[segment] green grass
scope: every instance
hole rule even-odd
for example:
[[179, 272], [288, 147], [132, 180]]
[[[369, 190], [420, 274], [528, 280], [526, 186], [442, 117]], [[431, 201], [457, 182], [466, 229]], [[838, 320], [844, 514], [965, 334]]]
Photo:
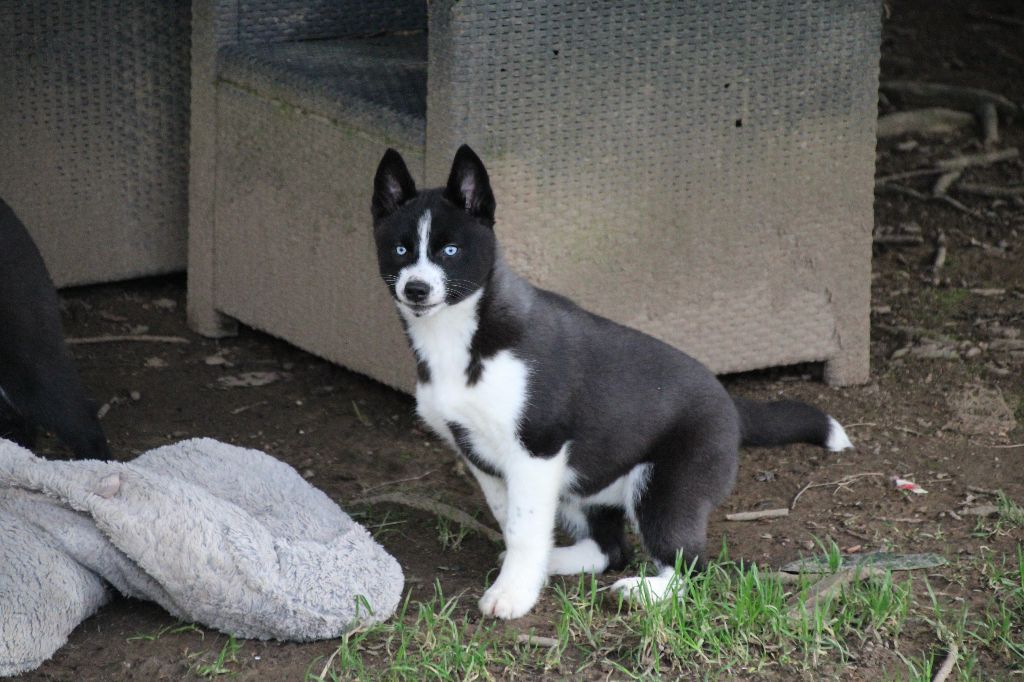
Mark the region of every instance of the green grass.
[[1024, 509], [1002, 491], [998, 491], [996, 501], [997, 512], [993, 520], [981, 518], [977, 521], [973, 534], [977, 537], [987, 538], [996, 535], [1004, 535], [1024, 529]]
[[997, 524], [1001, 524], [1003, 529], [1007, 530], [1024, 528], [1024, 508], [1009, 498], [1004, 492], [998, 491], [997, 505], [999, 510], [997, 520]]
[[491, 669], [515, 666], [514, 650], [503, 648], [503, 624], [492, 621], [471, 622], [467, 614], [456, 614], [460, 599], [446, 597], [436, 583], [434, 597], [426, 602], [412, 603], [410, 594], [403, 602], [398, 612], [389, 622], [355, 630], [345, 635], [326, 663], [312, 662], [306, 676], [309, 681], [367, 679], [419, 680], [486, 679], [492, 677]]
[[197, 675], [206, 679], [233, 673], [228, 664], [232, 663], [237, 663], [237, 655], [241, 648], [241, 645], [234, 636], [229, 636], [226, 642], [212, 663], [198, 663], [194, 666], [194, 670]]
[[623, 603], [591, 576], [572, 581], [555, 581], [551, 589], [558, 612], [552, 621], [555, 646], [533, 646], [517, 641], [517, 624], [478, 619], [474, 604], [460, 605], [461, 597], [447, 598], [437, 584], [432, 599], [416, 604], [407, 596], [398, 614], [387, 623], [348, 633], [328, 660], [312, 663], [306, 680], [393, 679], [489, 679], [504, 675], [565, 677], [593, 669], [602, 676], [633, 679], [654, 679], [693, 675], [707, 677], [713, 669], [723, 680], [735, 675], [774, 671], [809, 671], [823, 664], [834, 669], [848, 660], [848, 651], [869, 636], [897, 638], [910, 606], [910, 582], [887, 575], [880, 579], [857, 581], [810, 612], [791, 607], [804, 596], [811, 579], [802, 576], [794, 584], [754, 567], [732, 562], [725, 556], [700, 573], [681, 565], [673, 590], [676, 597], [632, 606]]
[[[891, 651], [892, 665], [876, 672], [881, 679], [930, 681], [952, 643], [959, 649], [953, 681], [993, 680], [986, 668], [993, 665], [1024, 675], [1024, 545], [1018, 542], [1009, 556], [986, 551], [961, 565], [953, 580], [979, 597], [973, 602], [958, 601], [933, 589], [928, 579], [917, 572], [897, 572], [852, 582], [811, 610], [801, 607], [816, 576], [786, 577], [729, 559], [727, 548], [701, 573], [680, 564], [670, 598], [656, 601], [642, 595], [638, 604], [624, 603], [607, 589], [608, 579], [590, 576], [554, 581], [544, 595], [542, 632], [525, 632], [521, 623], [480, 619], [472, 598], [446, 595], [436, 582], [431, 597], [419, 603], [407, 595], [397, 614], [386, 622], [351, 631], [340, 639], [330, 656], [311, 661], [306, 674], [307, 682], [351, 680], [451, 680], [603, 678], [645, 680], [671, 679], [826, 678], [840, 676], [869, 640]], [[212, 651], [190, 655], [192, 673], [206, 679], [237, 673], [241, 643], [230, 636], [211, 662]], [[152, 642], [165, 636], [204, 631], [191, 624], [179, 624], [131, 637], [129, 641]], [[1020, 506], [1000, 495], [1000, 517], [989, 523], [1020, 524]], [[834, 541], [818, 542], [819, 551], [833, 571], [840, 565], [841, 553]], [[540, 640], [522, 641], [536, 633]]]
[[453, 551], [458, 550], [461, 546], [463, 541], [469, 532], [469, 528], [446, 517], [440, 516], [436, 516], [436, 528], [438, 535], [438, 539], [444, 551]]
[[[992, 675], [986, 675], [979, 661], [979, 654], [983, 652], [1019, 675], [1024, 674], [1024, 545], [1018, 543], [1012, 556], [999, 556], [987, 551], [972, 567], [972, 572], [982, 579], [986, 603], [978, 610], [962, 604], [952, 607], [943, 603], [930, 585], [926, 583], [929, 602], [923, 617], [941, 642], [958, 644], [960, 650], [956, 668], [960, 680], [992, 680]], [[904, 659], [912, 679], [931, 679], [925, 675], [939, 667], [941, 661], [922, 658], [915, 660]]]

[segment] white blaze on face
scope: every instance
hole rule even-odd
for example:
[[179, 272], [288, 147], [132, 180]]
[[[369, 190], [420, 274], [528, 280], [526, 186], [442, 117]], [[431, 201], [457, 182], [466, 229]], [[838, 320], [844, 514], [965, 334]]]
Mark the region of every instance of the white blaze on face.
[[[434, 313], [446, 299], [446, 278], [444, 270], [429, 259], [429, 248], [431, 228], [431, 213], [429, 209], [424, 212], [418, 223], [417, 252], [417, 259], [415, 263], [402, 269], [399, 273], [396, 285], [396, 292], [403, 312], [410, 312], [415, 315], [429, 312], [422, 309], [428, 306], [437, 306], [428, 313]], [[413, 304], [406, 298], [405, 289], [411, 280], [417, 280], [429, 286], [430, 292], [425, 300], [417, 304], [419, 311], [412, 311], [408, 308]]]

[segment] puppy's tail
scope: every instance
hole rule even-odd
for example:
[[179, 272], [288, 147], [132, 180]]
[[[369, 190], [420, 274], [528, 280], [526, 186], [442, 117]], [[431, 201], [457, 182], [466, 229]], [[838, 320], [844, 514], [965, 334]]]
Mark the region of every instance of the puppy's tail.
[[835, 452], [854, 447], [838, 421], [817, 408], [799, 401], [785, 400], [770, 402], [761, 402], [735, 397], [733, 399], [740, 417], [743, 446], [777, 446], [792, 443], [810, 443]]

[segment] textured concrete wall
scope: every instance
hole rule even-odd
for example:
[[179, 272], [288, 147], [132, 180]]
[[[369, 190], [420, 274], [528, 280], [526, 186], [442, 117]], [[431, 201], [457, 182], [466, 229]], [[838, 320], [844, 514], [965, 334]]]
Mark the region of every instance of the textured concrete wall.
[[825, 359], [829, 381], [847, 383], [867, 380], [870, 253], [880, 10], [876, 0], [773, 1], [600, 3], [557, 0], [538, 5], [500, 0], [432, 2], [426, 173], [440, 182], [458, 145], [468, 141], [489, 166], [498, 202], [498, 231], [512, 264], [536, 283], [568, 295], [590, 309], [650, 333], [693, 354], [719, 373]]
[[[214, 299], [215, 308], [242, 322], [285, 339], [309, 351], [407, 391], [412, 385], [414, 366], [393, 304], [378, 274], [369, 210], [373, 175], [388, 143], [318, 116], [312, 116], [223, 83], [218, 88], [217, 172]], [[400, 148], [417, 180], [422, 178], [422, 151], [414, 148]]]
[[35, 239], [58, 286], [113, 280], [184, 269], [186, 259], [187, 213], [189, 46], [190, 13], [188, 0], [112, 1], [39, 0], [0, 3], [0, 174], [0, 194], [15, 209]]

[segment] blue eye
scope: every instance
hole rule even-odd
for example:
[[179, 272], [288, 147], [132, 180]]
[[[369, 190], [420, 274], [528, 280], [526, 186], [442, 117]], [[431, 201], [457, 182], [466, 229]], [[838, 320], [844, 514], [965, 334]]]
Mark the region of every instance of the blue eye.
[[449, 256], [454, 256], [460, 249], [456, 246], [451, 244], [444, 247], [443, 251], [444, 255]]
[[395, 248], [395, 253], [400, 256], [406, 255], [407, 251], [406, 247], [400, 245]]

